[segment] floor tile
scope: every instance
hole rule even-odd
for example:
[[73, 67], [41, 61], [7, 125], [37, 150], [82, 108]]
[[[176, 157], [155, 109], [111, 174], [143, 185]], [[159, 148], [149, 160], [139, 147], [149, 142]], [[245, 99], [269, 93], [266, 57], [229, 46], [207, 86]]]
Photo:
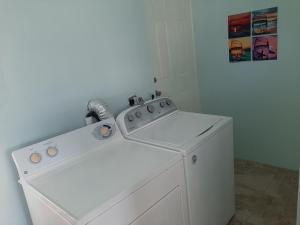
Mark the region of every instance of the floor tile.
[[242, 160], [236, 160], [235, 165], [236, 200], [236, 213], [229, 225], [295, 225], [296, 223], [297, 200], [298, 188], [298, 173], [296, 172], [254, 162]]

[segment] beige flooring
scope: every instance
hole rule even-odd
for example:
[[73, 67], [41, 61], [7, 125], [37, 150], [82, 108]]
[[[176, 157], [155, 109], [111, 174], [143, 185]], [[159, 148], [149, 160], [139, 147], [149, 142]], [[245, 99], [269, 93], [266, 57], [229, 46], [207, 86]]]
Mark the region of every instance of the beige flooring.
[[235, 164], [236, 199], [236, 215], [228, 225], [295, 225], [296, 223], [298, 186], [298, 173], [293, 171], [274, 167], [254, 162], [239, 160], [237, 160]]

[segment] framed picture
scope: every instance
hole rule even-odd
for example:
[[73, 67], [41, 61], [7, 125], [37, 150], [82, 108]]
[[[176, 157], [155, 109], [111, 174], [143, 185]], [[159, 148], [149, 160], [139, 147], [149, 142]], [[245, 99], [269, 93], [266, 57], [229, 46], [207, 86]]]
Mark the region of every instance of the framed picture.
[[278, 54], [277, 50], [278, 46], [278, 36], [277, 34], [278, 30], [277, 26], [278, 20], [278, 7], [271, 8], [263, 9], [250, 12], [246, 12], [234, 15], [228, 16], [228, 32], [229, 62], [255, 61], [277, 60]]
[[277, 36], [275, 35], [270, 35], [268, 36], [263, 36], [253, 37], [252, 44], [252, 55], [253, 61], [268, 60], [276, 60], [277, 58]]
[[260, 10], [259, 10], [252, 12], [252, 35], [258, 35], [273, 34], [277, 33], [277, 28], [278, 12], [278, 8], [276, 7], [272, 8], [271, 8]]
[[229, 41], [229, 58], [230, 62], [251, 61], [251, 38], [249, 37], [241, 37], [243, 38], [239, 38], [231, 39]]
[[236, 14], [238, 15], [233, 15], [228, 17], [228, 28], [229, 38], [245, 37], [250, 36], [251, 32], [251, 12], [245, 12], [247, 13]]

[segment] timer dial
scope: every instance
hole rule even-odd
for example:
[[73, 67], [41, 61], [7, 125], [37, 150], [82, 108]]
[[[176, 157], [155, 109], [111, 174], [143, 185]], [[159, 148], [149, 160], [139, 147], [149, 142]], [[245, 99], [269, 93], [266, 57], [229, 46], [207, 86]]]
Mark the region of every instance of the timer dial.
[[100, 135], [103, 137], [109, 137], [111, 133], [111, 129], [110, 131], [111, 128], [108, 126], [105, 125], [101, 127], [100, 130]]
[[108, 138], [114, 134], [114, 126], [110, 125], [112, 124], [104, 123], [106, 124], [101, 124], [97, 127], [94, 129], [93, 134], [95, 138], [99, 140], [103, 140]]
[[58, 153], [58, 149], [55, 147], [48, 147], [47, 151], [47, 155], [50, 157], [55, 157]]
[[39, 163], [42, 159], [42, 157], [40, 153], [32, 153], [30, 156], [30, 161], [35, 164]]

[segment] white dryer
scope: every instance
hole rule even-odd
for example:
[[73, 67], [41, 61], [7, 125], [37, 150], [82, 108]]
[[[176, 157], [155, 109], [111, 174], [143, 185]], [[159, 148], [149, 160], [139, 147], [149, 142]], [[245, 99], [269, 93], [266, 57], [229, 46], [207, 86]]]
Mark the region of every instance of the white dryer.
[[226, 225], [235, 213], [234, 182], [233, 136], [233, 128], [232, 119], [227, 117], [201, 114], [179, 111], [171, 100], [167, 98], [161, 98], [144, 103], [144, 105], [132, 107], [120, 113], [116, 120], [124, 136], [128, 139], [143, 143], [161, 147], [182, 153], [184, 157], [185, 172], [187, 185], [190, 221], [191, 225]]
[[23, 187], [32, 220], [34, 225], [88, 225], [188, 225], [188, 215], [183, 163], [182, 157], [180, 154], [155, 147], [130, 141], [124, 139], [115, 123], [115, 119], [109, 119], [42, 142], [13, 152], [13, 156], [20, 178], [20, 182]]

